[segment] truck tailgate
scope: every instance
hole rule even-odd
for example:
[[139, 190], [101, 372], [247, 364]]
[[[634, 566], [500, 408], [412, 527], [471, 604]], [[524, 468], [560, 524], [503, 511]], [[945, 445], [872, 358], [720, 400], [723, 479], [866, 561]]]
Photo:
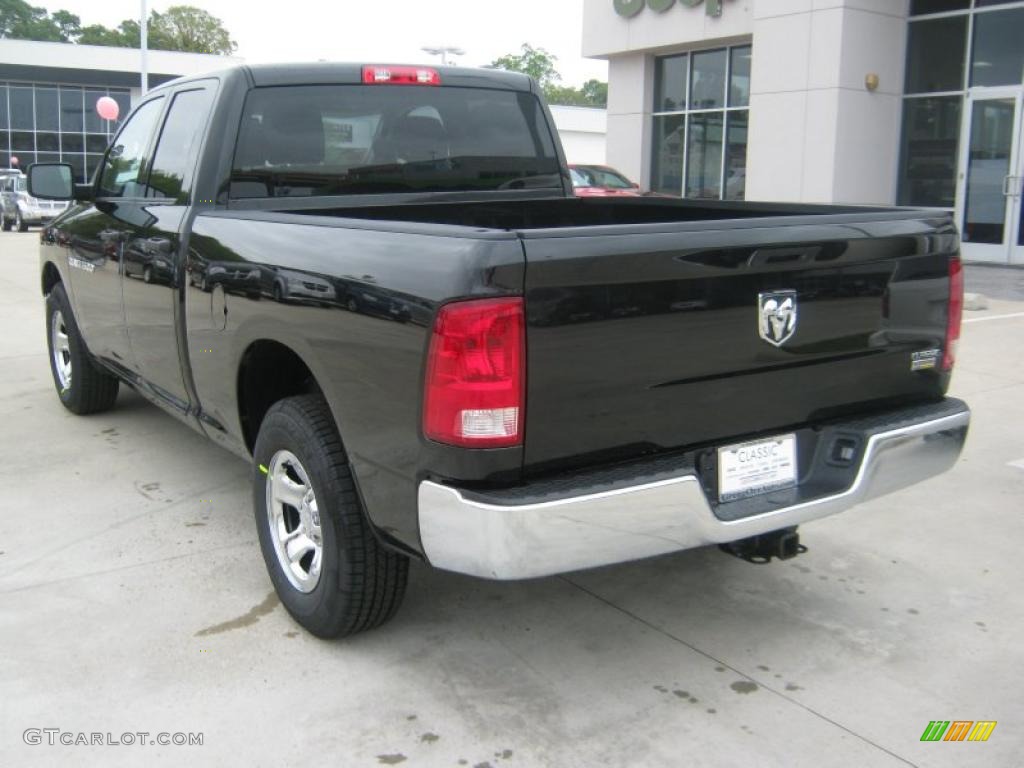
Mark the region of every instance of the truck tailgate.
[[822, 215], [676, 225], [641, 225], [521, 231], [526, 255], [527, 385], [525, 468], [528, 474], [549, 468], [639, 455], [677, 447], [716, 443], [884, 407], [942, 397], [949, 379], [940, 369], [946, 329], [949, 260], [959, 243], [947, 216], [905, 213]]

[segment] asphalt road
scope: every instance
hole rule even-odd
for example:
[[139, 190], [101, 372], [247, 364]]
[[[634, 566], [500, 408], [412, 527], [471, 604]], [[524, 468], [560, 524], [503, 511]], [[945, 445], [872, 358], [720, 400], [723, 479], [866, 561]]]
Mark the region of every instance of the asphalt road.
[[[275, 599], [255, 540], [247, 466], [125, 390], [115, 411], [93, 417], [75, 418], [58, 404], [47, 367], [34, 233], [0, 235], [0, 481], [0, 765], [498, 766], [1020, 766], [1024, 727], [1024, 596], [1024, 514], [1024, 303], [997, 300], [967, 318], [953, 390], [975, 409], [969, 444], [958, 467], [941, 478], [801, 529], [810, 552], [786, 563], [755, 567], [710, 549], [526, 583], [489, 583], [414, 566], [405, 607], [386, 628], [347, 641], [323, 642], [302, 633]], [[934, 720], [997, 720], [987, 743], [921, 743], [922, 732]], [[25, 744], [25, 730], [46, 728], [121, 742], [125, 733], [147, 732], [140, 745], [73, 745]], [[202, 746], [151, 745], [161, 733], [202, 733]]]

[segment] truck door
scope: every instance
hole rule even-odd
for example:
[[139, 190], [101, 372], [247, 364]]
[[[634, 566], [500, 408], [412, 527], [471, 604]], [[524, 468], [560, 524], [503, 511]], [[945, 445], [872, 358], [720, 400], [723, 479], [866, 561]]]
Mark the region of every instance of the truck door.
[[140, 203], [144, 201], [144, 185], [140, 183], [140, 174], [145, 173], [145, 162], [165, 99], [161, 96], [142, 104], [126, 122], [108, 150], [100, 169], [95, 201], [68, 218], [59, 226], [70, 244], [69, 264], [76, 320], [92, 353], [122, 368], [132, 369], [132, 357], [126, 330], [122, 298], [122, 266], [126, 235], [132, 228], [131, 221], [140, 215]]
[[214, 90], [212, 84], [190, 83], [173, 96], [159, 135], [150, 165], [144, 201], [136, 201], [137, 209], [129, 219], [125, 237], [123, 294], [126, 326], [136, 370], [144, 387], [166, 404], [180, 410], [188, 409], [189, 399], [183, 378], [177, 333], [177, 318], [185, 280], [181, 233], [186, 220], [198, 152], [211, 108]]

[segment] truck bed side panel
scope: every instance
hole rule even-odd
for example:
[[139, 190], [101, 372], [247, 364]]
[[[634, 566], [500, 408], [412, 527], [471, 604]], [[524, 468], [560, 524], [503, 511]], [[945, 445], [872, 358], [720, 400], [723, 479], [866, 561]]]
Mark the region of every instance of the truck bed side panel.
[[279, 342], [297, 354], [312, 372], [334, 414], [370, 518], [381, 531], [412, 548], [419, 548], [415, 511], [416, 485], [425, 468], [470, 482], [507, 474], [518, 477], [522, 461], [522, 448], [486, 451], [485, 458], [424, 441], [420, 429], [423, 365], [433, 315], [439, 303], [457, 297], [522, 294], [524, 261], [521, 243], [510, 233], [476, 237], [436, 236], [423, 224], [399, 232], [345, 227], [343, 220], [262, 213], [201, 215], [196, 218], [188, 253], [186, 301], [189, 352], [204, 428], [213, 439], [237, 452], [246, 452], [247, 435], [240, 419], [237, 372], [248, 349], [260, 341]]

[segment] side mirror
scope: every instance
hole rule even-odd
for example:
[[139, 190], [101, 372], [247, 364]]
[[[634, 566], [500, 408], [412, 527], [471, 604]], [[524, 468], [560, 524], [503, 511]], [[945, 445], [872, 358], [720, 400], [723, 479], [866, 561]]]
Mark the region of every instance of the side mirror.
[[27, 182], [29, 195], [36, 198], [48, 200], [71, 200], [74, 196], [73, 170], [70, 164], [50, 163], [43, 164], [33, 164], [28, 167]]
[[639, 183], [633, 182], [630, 186], [634, 189], [639, 189], [640, 187]]

